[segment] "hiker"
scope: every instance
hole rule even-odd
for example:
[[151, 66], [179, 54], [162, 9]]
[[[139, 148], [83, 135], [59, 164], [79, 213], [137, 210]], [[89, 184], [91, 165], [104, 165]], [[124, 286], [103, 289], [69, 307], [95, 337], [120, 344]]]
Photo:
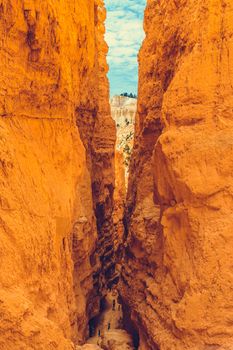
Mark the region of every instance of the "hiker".
[[101, 335], [101, 332], [99, 328], [98, 333], [98, 337], [102, 336]]
[[124, 318], [120, 317], [118, 323], [119, 327], [122, 328], [123, 328], [123, 319]]
[[90, 337], [93, 337], [95, 332], [95, 327], [92, 325], [90, 328]]
[[112, 306], [112, 310], [115, 311], [115, 308], [116, 302], [114, 298]]
[[111, 326], [109, 321], [108, 326], [108, 330], [110, 330]]
[[119, 303], [118, 305], [118, 311], [122, 310], [121, 309], [121, 305]]

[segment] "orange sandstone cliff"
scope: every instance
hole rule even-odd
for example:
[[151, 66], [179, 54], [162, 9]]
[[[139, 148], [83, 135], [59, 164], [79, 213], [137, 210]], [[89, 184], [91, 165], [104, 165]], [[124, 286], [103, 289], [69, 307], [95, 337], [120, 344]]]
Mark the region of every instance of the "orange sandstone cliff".
[[233, 5], [231, 0], [194, 0], [148, 0], [145, 15], [145, 26], [146, 37], [139, 55], [139, 96], [135, 143], [131, 164], [127, 206], [127, 246], [122, 270], [121, 295], [131, 310], [131, 317], [140, 332], [140, 349], [185, 350], [233, 349], [233, 277], [232, 273], [233, 255], [232, 245], [233, 239], [232, 225], [233, 219], [233, 123], [232, 119], [233, 103], [233, 67], [232, 63], [233, 47]]
[[98, 313], [101, 296], [105, 293], [107, 278], [114, 274], [114, 266], [110, 266], [108, 271], [102, 272], [101, 265], [106, 253], [106, 240], [110, 241], [112, 237], [105, 237], [106, 226], [113, 225], [111, 216], [113, 204], [115, 128], [110, 115], [106, 60], [107, 46], [103, 40], [105, 13], [102, 0], [64, 1], [38, 0], [2, 0], [0, 4], [0, 71], [0, 169], [1, 173], [0, 194], [0, 350], [31, 349], [40, 350], [49, 349], [72, 350], [75, 343], [82, 343], [86, 337], [88, 320]]

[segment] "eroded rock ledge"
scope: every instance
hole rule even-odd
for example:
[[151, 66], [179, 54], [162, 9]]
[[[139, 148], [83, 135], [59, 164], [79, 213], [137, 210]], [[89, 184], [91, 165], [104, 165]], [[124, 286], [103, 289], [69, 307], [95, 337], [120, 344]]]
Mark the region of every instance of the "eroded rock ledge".
[[233, 185], [232, 150], [233, 130], [232, 115], [233, 105], [232, 84], [233, 74], [231, 57], [233, 53], [233, 28], [232, 13], [233, 9], [231, 1], [162, 1], [148, 0], [145, 15], [145, 24], [146, 37], [139, 55], [139, 100], [136, 121], [136, 136], [130, 172], [130, 178], [127, 203], [127, 246], [123, 263], [122, 278], [120, 290], [125, 302], [130, 306], [132, 318], [140, 331], [140, 349], [181, 350], [232, 349], [233, 343], [232, 316], [232, 260]]

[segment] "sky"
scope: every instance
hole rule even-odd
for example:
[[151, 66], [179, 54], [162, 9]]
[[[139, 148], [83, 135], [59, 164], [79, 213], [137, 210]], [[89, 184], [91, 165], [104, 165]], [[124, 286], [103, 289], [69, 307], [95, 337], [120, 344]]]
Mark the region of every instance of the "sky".
[[110, 83], [110, 92], [111, 96], [125, 92], [137, 94], [138, 72], [138, 68], [137, 55], [143, 39], [144, 38], [143, 23], [144, 7], [145, 9], [146, 0], [105, 0], [105, 4], [107, 9], [106, 32], [105, 38], [109, 47], [109, 52], [107, 58], [110, 70], [108, 75]]

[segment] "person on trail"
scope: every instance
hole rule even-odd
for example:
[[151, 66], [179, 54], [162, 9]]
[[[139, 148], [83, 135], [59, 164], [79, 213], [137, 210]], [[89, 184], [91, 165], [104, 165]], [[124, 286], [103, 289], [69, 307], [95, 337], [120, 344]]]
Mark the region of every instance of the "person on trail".
[[109, 321], [108, 326], [108, 330], [110, 330], [111, 326]]
[[121, 305], [119, 303], [118, 305], [118, 311], [122, 310], [121, 309]]
[[101, 332], [99, 328], [98, 333], [98, 337], [102, 336], [101, 335]]
[[122, 317], [120, 317], [118, 322], [118, 326], [121, 328], [123, 328], [123, 321]]
[[115, 311], [115, 308], [116, 302], [114, 298], [112, 306], [112, 310]]
[[93, 337], [94, 336], [95, 330], [94, 326], [92, 325], [90, 328], [90, 337]]

